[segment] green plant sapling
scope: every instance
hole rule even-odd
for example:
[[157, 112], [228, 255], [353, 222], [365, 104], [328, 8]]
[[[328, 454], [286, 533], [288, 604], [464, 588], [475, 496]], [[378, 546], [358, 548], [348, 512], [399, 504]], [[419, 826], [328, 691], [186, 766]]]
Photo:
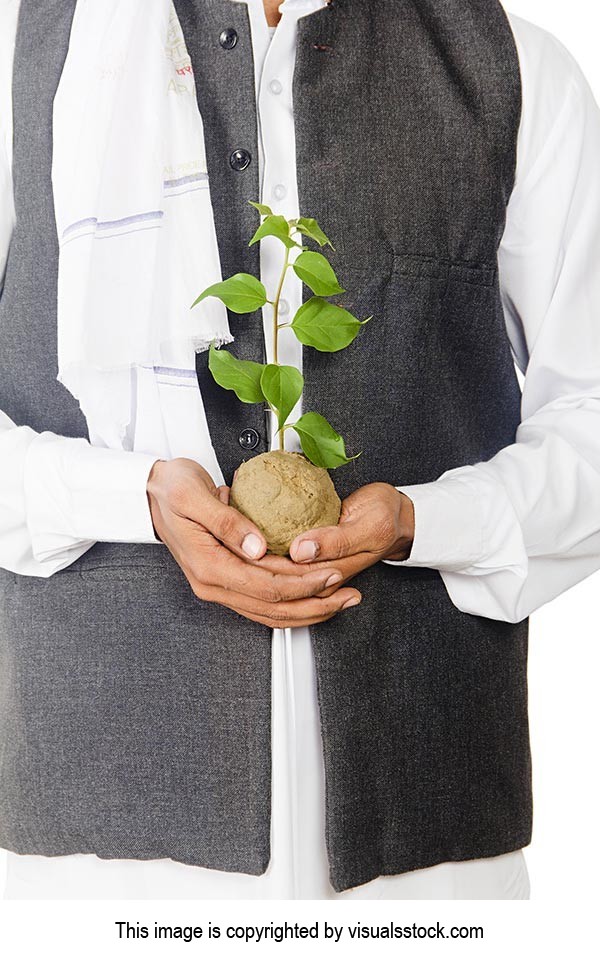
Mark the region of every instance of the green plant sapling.
[[[287, 420], [303, 392], [304, 380], [298, 368], [278, 363], [279, 331], [288, 326], [302, 344], [322, 352], [337, 352], [349, 346], [370, 318], [361, 321], [343, 308], [327, 299], [344, 292], [331, 265], [323, 253], [301, 244], [304, 237], [321, 247], [333, 246], [314, 218], [304, 217], [287, 220], [264, 204], [250, 202], [259, 212], [261, 223], [248, 246], [268, 236], [276, 237], [284, 247], [282, 271], [271, 299], [260, 280], [249, 274], [239, 273], [204, 290], [193, 303], [192, 308], [210, 295], [219, 298], [231, 312], [247, 314], [271, 304], [273, 331], [272, 346], [273, 362], [268, 364], [238, 359], [229, 351], [211, 346], [209, 350], [209, 368], [215, 381], [222, 387], [233, 391], [242, 402], [268, 405], [276, 418], [278, 450], [258, 455], [239, 467], [231, 488], [230, 503], [253, 521], [264, 532], [270, 551], [286, 555], [293, 538], [309, 528], [338, 523], [341, 504], [327, 471], [349, 462], [343, 439], [320, 413], [309, 411], [292, 423]], [[280, 323], [279, 306], [286, 273], [291, 268], [314, 294], [299, 309], [289, 323]], [[284, 434], [291, 429], [297, 433], [304, 456], [284, 451]], [[291, 254], [296, 248], [299, 252], [292, 262]]]

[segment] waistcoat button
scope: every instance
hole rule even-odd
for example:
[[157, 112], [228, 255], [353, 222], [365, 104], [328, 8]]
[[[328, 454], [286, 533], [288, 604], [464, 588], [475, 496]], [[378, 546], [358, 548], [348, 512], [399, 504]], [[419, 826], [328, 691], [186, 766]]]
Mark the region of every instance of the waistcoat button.
[[230, 164], [233, 169], [239, 171], [243, 171], [248, 167], [251, 161], [251, 155], [246, 149], [235, 149], [230, 156]]
[[260, 444], [260, 437], [257, 431], [252, 428], [247, 428], [242, 431], [238, 439], [241, 447], [245, 450], [253, 450]]
[[219, 42], [222, 48], [228, 50], [236, 46], [238, 39], [238, 35], [234, 28], [229, 27], [223, 30], [219, 36]]

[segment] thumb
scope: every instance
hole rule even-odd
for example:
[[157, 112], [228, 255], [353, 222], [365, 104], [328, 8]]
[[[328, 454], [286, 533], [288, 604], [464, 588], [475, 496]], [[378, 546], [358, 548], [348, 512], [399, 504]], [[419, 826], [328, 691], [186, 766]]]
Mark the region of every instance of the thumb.
[[262, 557], [267, 551], [267, 545], [265, 537], [254, 524], [236, 509], [223, 502], [224, 492], [220, 488], [216, 497], [211, 497], [202, 513], [201, 523], [211, 534], [236, 554], [246, 560], [256, 560]]
[[366, 549], [361, 525], [355, 522], [345, 522], [341, 521], [338, 525], [313, 529], [303, 533], [295, 538], [290, 547], [290, 557], [297, 563], [316, 561], [337, 560], [354, 555]]

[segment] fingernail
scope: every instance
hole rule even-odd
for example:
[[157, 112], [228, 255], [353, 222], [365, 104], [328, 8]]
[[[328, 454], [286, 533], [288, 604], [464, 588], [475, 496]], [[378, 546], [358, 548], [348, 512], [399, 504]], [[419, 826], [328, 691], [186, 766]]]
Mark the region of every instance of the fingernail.
[[244, 539], [242, 543], [242, 550], [250, 559], [256, 559], [262, 551], [262, 544], [260, 539], [255, 533], [249, 533]]
[[333, 573], [327, 580], [325, 584], [326, 588], [330, 587], [342, 581], [342, 575], [338, 573]]
[[352, 598], [351, 598], [343, 605], [342, 610], [344, 610], [351, 607], [356, 606], [360, 603], [361, 599], [354, 597]]
[[317, 543], [307, 540], [300, 542], [295, 552], [295, 560], [299, 562], [314, 560], [317, 554]]

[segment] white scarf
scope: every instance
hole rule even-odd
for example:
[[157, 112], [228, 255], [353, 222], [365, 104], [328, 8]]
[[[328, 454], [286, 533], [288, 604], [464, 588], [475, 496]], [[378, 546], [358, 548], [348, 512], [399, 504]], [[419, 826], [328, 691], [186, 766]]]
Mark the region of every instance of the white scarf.
[[77, 0], [68, 52], [54, 101], [52, 182], [59, 247], [58, 302], [58, 378], [79, 401], [94, 443], [127, 448], [134, 447], [131, 422], [140, 372], [194, 372], [196, 350], [205, 350], [214, 338], [219, 345], [231, 341], [225, 307], [212, 297], [190, 311], [190, 305], [204, 288], [222, 278], [208, 183], [203, 126], [196, 99], [193, 72], [172, 0]]

